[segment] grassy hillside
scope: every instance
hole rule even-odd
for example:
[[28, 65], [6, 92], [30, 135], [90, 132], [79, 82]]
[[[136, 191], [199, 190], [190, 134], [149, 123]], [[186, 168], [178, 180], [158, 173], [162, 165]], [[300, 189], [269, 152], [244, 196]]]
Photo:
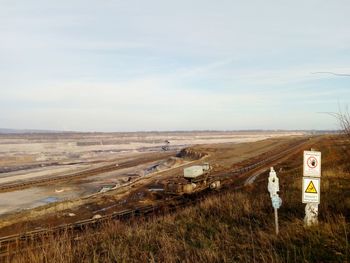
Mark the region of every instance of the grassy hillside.
[[350, 144], [342, 140], [326, 139], [316, 148], [323, 153], [323, 172], [321, 186], [320, 222], [318, 227], [303, 228], [304, 206], [301, 201], [302, 152], [276, 167], [280, 181], [280, 195], [284, 202], [279, 210], [280, 222], [280, 234], [277, 238], [274, 233], [274, 215], [267, 189], [267, 174], [259, 178], [254, 185], [241, 190], [223, 193], [208, 198], [195, 206], [182, 209], [175, 213], [143, 220], [132, 220], [128, 222], [109, 222], [98, 231], [88, 230], [77, 239], [67, 233], [58, 238], [52, 237], [45, 241], [45, 247], [26, 250], [11, 260], [15, 262], [161, 262], [347, 262], [350, 258], [350, 250], [348, 242], [350, 207], [350, 175], [349, 171], [350, 157], [348, 150]]

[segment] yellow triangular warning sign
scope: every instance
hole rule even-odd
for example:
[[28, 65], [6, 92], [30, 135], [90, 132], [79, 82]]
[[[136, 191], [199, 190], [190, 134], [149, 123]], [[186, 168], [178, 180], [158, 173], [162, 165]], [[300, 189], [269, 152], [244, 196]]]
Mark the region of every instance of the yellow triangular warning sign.
[[314, 185], [313, 181], [310, 181], [310, 182], [307, 187], [305, 191], [305, 193], [317, 193], [317, 191]]

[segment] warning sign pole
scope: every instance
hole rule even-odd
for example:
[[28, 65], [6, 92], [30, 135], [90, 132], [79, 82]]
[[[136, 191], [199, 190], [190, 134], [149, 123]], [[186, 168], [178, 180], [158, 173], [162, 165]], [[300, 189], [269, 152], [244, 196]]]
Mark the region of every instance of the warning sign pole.
[[305, 209], [305, 213], [304, 222], [305, 226], [310, 226], [318, 224], [318, 206], [320, 202], [320, 188], [321, 166], [321, 152], [315, 151], [314, 152], [312, 148], [311, 151], [304, 151], [304, 156], [302, 193], [302, 202], [306, 204]]
[[275, 222], [275, 230], [277, 236], [279, 232], [278, 217], [278, 210], [282, 204], [282, 200], [279, 196], [277, 192], [279, 192], [279, 179], [273, 167], [271, 167], [268, 179], [268, 190], [270, 194], [271, 199], [273, 208], [274, 208]]
[[274, 208], [275, 220], [275, 232], [277, 236], [279, 232], [278, 215], [278, 209], [276, 208]]

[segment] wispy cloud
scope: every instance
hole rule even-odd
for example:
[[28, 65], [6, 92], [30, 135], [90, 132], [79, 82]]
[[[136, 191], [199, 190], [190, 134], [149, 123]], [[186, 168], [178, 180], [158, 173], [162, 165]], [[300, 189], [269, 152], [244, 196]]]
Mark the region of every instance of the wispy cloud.
[[[350, 73], [340, 73], [328, 71], [321, 71], [317, 72], [312, 72], [312, 74], [329, 74], [334, 76], [349, 77], [350, 77]], [[348, 68], [348, 72], [350, 72], [349, 70]]]
[[158, 129], [195, 129], [290, 128], [332, 128], [328, 117], [316, 116], [311, 112], [336, 110], [338, 99], [347, 102], [350, 98], [349, 79], [340, 77], [350, 75], [350, 20], [347, 12], [350, 2], [345, 0], [333, 1], [292, 1], [284, 4], [273, 1], [223, 1], [215, 4], [211, 1], [186, 1], [166, 2], [158, 0], [142, 1], [71, 1], [48, 2], [31, 0], [19, 5], [12, 1], [5, 1], [0, 11], [0, 122], [7, 127], [39, 128], [91, 130], [123, 130]]

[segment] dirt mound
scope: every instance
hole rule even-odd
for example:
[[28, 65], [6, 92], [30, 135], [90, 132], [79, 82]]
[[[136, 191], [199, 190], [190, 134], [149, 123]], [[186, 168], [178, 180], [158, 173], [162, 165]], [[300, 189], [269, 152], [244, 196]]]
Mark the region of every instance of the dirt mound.
[[154, 172], [158, 172], [172, 168], [174, 168], [184, 163], [184, 160], [178, 157], [171, 157], [159, 163], [148, 168], [145, 172], [145, 174], [154, 173]]
[[170, 157], [170, 158], [163, 162], [157, 166], [157, 170], [160, 171], [171, 168], [181, 165], [183, 162], [184, 161], [179, 158], [175, 157]]
[[203, 157], [208, 155], [207, 153], [198, 149], [196, 149], [192, 147], [187, 147], [189, 148], [182, 149], [176, 156], [184, 159], [195, 160], [203, 158]]

